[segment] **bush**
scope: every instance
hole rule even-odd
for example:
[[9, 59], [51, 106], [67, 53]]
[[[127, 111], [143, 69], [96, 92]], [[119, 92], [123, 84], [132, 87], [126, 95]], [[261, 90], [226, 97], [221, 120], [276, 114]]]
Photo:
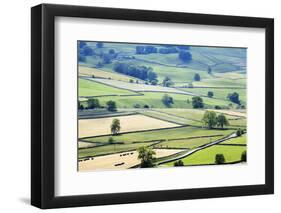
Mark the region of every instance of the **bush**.
[[107, 110], [112, 112], [117, 111], [116, 102], [115, 102], [111, 100], [106, 103], [107, 107]]
[[201, 79], [200, 75], [197, 73], [194, 75], [194, 81], [200, 81]]
[[214, 94], [212, 91], [208, 91], [207, 96], [211, 98], [215, 95]]
[[229, 93], [227, 97], [231, 102], [235, 103], [240, 105], [239, 94], [236, 92], [232, 93]]
[[215, 159], [215, 164], [224, 164], [225, 163], [225, 159], [223, 154], [216, 154]]
[[184, 166], [184, 164], [182, 160], [177, 160], [179, 161], [175, 161], [174, 164], [175, 167], [182, 166]]
[[236, 132], [236, 134], [238, 137], [242, 135], [243, 133], [244, 135], [244, 130], [243, 130], [239, 128]]
[[246, 162], [247, 160], [247, 152], [245, 151], [243, 151], [241, 155], [241, 160], [242, 162]]

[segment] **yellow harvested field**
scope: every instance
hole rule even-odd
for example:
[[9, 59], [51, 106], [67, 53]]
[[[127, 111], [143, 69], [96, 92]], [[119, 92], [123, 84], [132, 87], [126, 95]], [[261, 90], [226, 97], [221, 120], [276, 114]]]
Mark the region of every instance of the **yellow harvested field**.
[[[98, 78], [104, 78], [108, 79], [108, 78], [116, 80], [129, 82], [130, 80], [135, 78], [124, 75], [112, 72], [104, 71], [99, 69], [87, 67], [79, 66], [79, 75], [82, 76], [91, 76], [93, 75]], [[138, 81], [141, 82], [141, 80]]]
[[[83, 172], [83, 171], [104, 170], [116, 170], [127, 169], [134, 166], [139, 164], [141, 162], [140, 161], [137, 157], [137, 151], [132, 151], [128, 152], [124, 152], [116, 154], [105, 155], [105, 156], [94, 157], [88, 160], [79, 162], [79, 171]], [[154, 149], [155, 153], [156, 153], [155, 157], [158, 158], [169, 156], [177, 153], [182, 151], [184, 150], [178, 149]]]
[[113, 119], [119, 119], [121, 128], [121, 133], [124, 132], [131, 132], [136, 131], [149, 130], [165, 128], [176, 127], [180, 126], [180, 125], [153, 118], [143, 115], [129, 115], [127, 116], [121, 116], [101, 118], [87, 119], [80, 119], [79, 122], [79, 138], [102, 135], [111, 134], [110, 127], [112, 123]]
[[226, 115], [236, 116], [240, 117], [247, 118], [247, 116], [246, 111], [239, 111], [225, 110], [211, 110], [219, 113], [227, 114]]

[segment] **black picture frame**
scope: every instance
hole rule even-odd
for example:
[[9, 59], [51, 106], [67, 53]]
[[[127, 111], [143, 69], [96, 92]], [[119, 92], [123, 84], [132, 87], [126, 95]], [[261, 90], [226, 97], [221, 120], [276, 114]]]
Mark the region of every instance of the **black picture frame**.
[[[270, 194], [274, 193], [274, 20], [269, 18], [245, 17], [171, 12], [107, 8], [97, 7], [74, 6], [46, 4], [42, 4], [31, 8], [31, 103], [31, 204], [42, 209], [53, 208], [98, 205], [132, 203], [162, 201], [205, 198], [216, 198], [220, 197]], [[54, 67], [55, 63], [54, 30], [55, 17], [68, 17], [93, 18], [120, 20], [173, 23], [191, 24], [261, 28], [265, 29], [266, 39], [265, 57], [266, 87], [266, 121], [265, 154], [265, 184], [257, 185], [188, 189], [137, 192], [70, 196], [65, 196], [57, 197], [54, 195], [55, 185], [54, 154], [55, 146], [55, 102]]]

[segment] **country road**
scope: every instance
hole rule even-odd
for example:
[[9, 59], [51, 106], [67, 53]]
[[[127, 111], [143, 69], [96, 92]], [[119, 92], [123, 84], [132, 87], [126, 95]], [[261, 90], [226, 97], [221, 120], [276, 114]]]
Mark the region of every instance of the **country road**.
[[181, 159], [190, 155], [196, 152], [204, 149], [217, 144], [230, 139], [233, 138], [237, 137], [236, 133], [237, 132], [233, 133], [227, 136], [226, 137], [215, 141], [204, 145], [197, 148], [189, 151], [183, 154], [184, 155], [177, 156], [177, 157], [165, 160], [158, 163], [156, 164], [159, 165], [173, 161]]

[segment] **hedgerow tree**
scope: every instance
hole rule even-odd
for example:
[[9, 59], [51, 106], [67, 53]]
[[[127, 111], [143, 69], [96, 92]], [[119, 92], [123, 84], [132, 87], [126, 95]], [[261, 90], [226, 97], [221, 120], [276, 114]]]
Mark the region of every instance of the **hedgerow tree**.
[[173, 103], [173, 98], [170, 96], [166, 94], [164, 94], [162, 98], [162, 101], [165, 106], [170, 107], [174, 102]]
[[192, 98], [192, 104], [193, 108], [203, 108], [204, 106], [203, 99], [201, 97], [197, 96], [193, 97]]
[[171, 79], [170, 77], [166, 76], [163, 80], [162, 84], [163, 84], [164, 87], [169, 87], [173, 85], [174, 84]]
[[186, 63], [190, 62], [192, 60], [192, 56], [191, 53], [190, 53], [186, 51], [180, 51], [178, 56], [180, 60]]
[[143, 168], [147, 168], [152, 167], [154, 166], [153, 162], [155, 159], [154, 155], [156, 154], [152, 149], [144, 146], [137, 148], [138, 154], [138, 159], [142, 160], [141, 161], [140, 167]]
[[224, 114], [219, 114], [217, 117], [217, 126], [221, 127], [222, 128], [225, 126], [229, 125], [229, 121], [228, 120]]
[[217, 125], [217, 117], [215, 112], [211, 111], [206, 111], [204, 114], [202, 121], [206, 127], [209, 127], [207, 128], [211, 129]]
[[197, 73], [194, 75], [194, 81], [200, 81], [201, 79], [200, 75]]
[[121, 130], [120, 121], [119, 119], [113, 119], [111, 126], [111, 133], [114, 135], [118, 134], [120, 131]]
[[235, 103], [240, 105], [239, 94], [236, 92], [232, 92], [234, 93], [229, 93], [227, 97], [231, 102]]
[[111, 100], [110, 99], [107, 103], [106, 101], [107, 109], [107, 110], [112, 112], [117, 111], [116, 102]]
[[88, 105], [88, 109], [91, 109], [100, 108], [100, 104], [98, 99], [88, 99], [87, 103]]
[[215, 164], [224, 164], [225, 162], [225, 158], [223, 154], [216, 154], [215, 159]]

